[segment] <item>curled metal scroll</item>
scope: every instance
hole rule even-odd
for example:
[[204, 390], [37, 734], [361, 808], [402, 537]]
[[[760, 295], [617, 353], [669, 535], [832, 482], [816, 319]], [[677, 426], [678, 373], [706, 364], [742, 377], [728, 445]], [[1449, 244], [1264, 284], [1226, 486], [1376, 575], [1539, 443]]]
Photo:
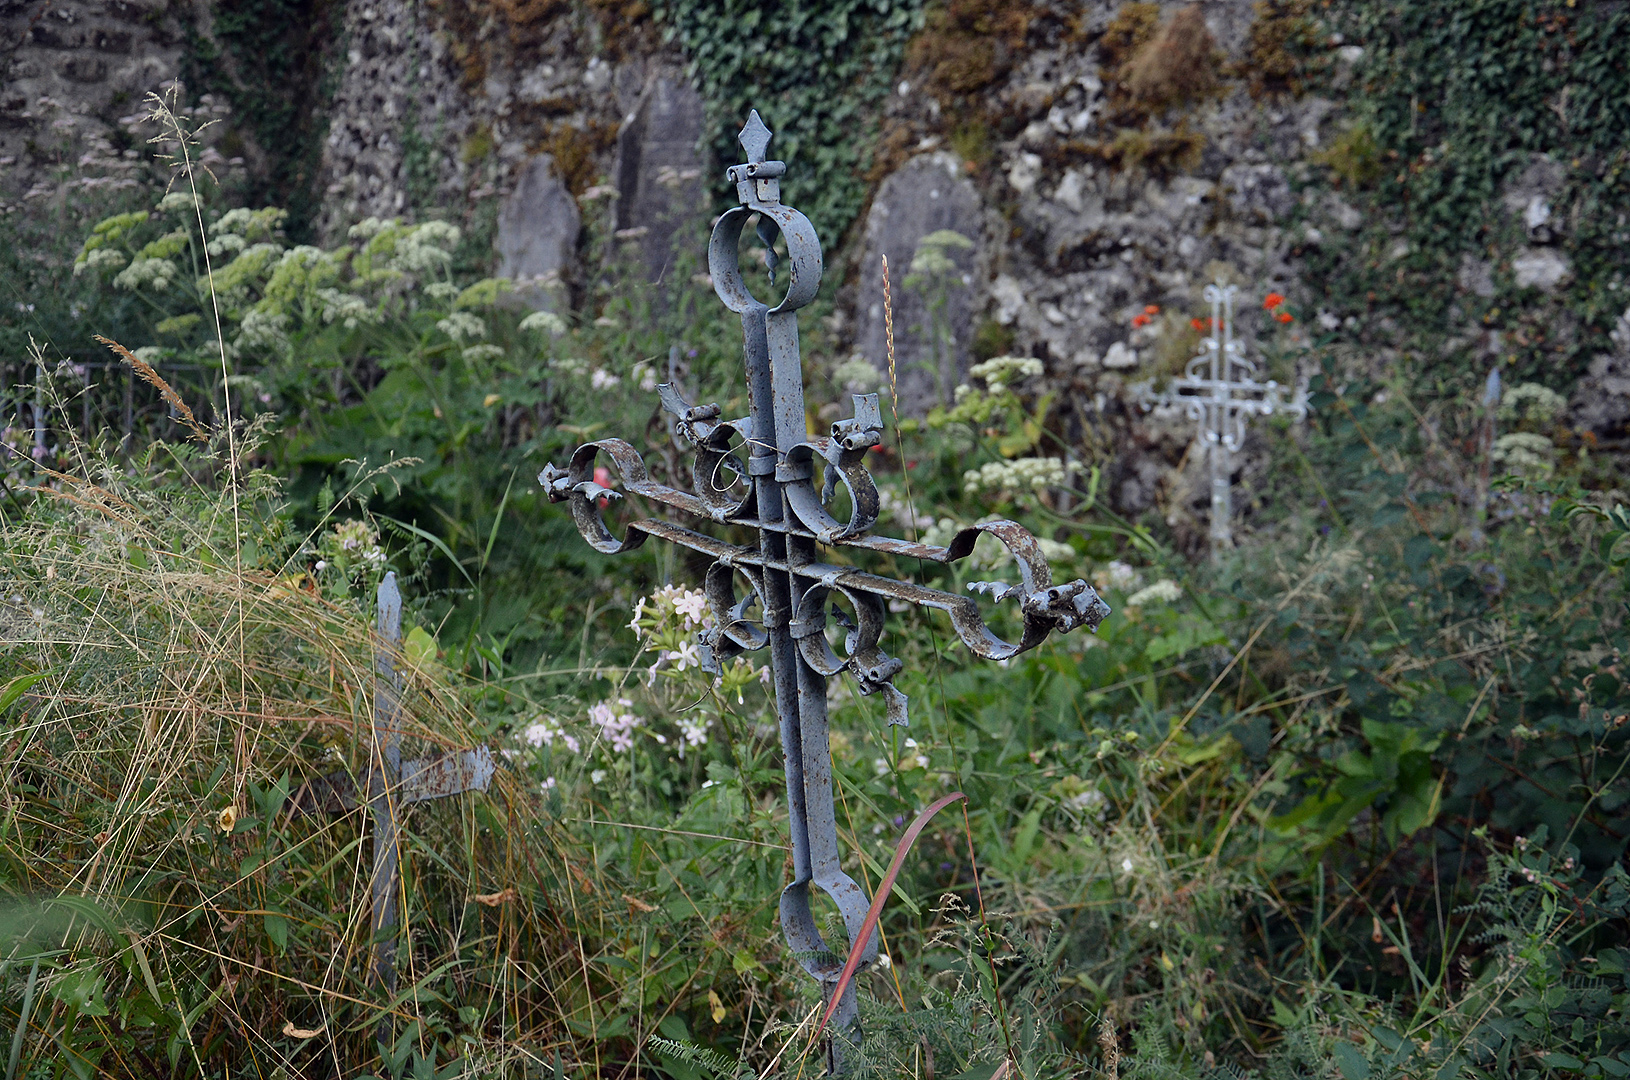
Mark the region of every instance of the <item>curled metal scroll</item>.
[[[1034, 536], [1016, 522], [1000, 520], [964, 528], [945, 547], [898, 541], [882, 551], [946, 565], [970, 556], [982, 534], [993, 536], [1008, 550], [1020, 574], [1020, 583], [974, 582], [968, 588], [998, 600], [1018, 600], [1023, 627], [1018, 641], [1007, 641], [987, 626], [975, 599], [941, 590], [820, 563], [797, 566], [774, 562], [768, 565], [825, 588], [841, 586], [845, 596], [864, 594], [887, 605], [891, 601], [945, 610], [959, 639], [976, 655], [991, 660], [1005, 660], [1036, 647], [1053, 631], [1066, 632], [1082, 626], [1095, 630], [1110, 610], [1087, 583], [1079, 580], [1058, 587], [1053, 584], [1051, 570]], [[547, 467], [538, 478], [553, 501], [568, 501], [581, 534], [595, 549], [610, 554], [634, 550], [652, 535], [719, 559], [708, 575], [708, 597], [716, 626], [732, 625], [742, 619], [733, 591], [714, 590], [715, 571], [742, 572], [745, 578], [768, 564], [757, 547], [733, 545], [660, 519], [632, 520], [619, 540], [604, 523], [601, 502], [616, 494], [593, 481], [594, 461], [604, 452], [618, 469], [624, 490], [701, 517], [714, 518], [703, 498], [651, 480], [641, 456], [623, 439], [605, 439], [578, 447], [566, 472]], [[788, 499], [799, 521], [787, 531], [819, 541], [831, 518], [829, 514], [812, 522], [803, 520], [795, 503]], [[835, 535], [824, 544], [876, 549], [864, 535]], [[752, 526], [760, 524], [750, 517], [731, 515], [724, 522]]]
[[[828, 678], [848, 672], [863, 694], [882, 694], [890, 723], [907, 724], [907, 697], [892, 685], [904, 665], [881, 648], [887, 612], [902, 604], [946, 611], [958, 638], [978, 656], [1002, 661], [1036, 646], [1051, 632], [1097, 627], [1110, 610], [1082, 579], [1056, 586], [1036, 538], [1015, 522], [996, 521], [964, 529], [945, 548], [872, 534], [881, 500], [863, 456], [883, 438], [878, 395], [855, 395], [852, 414], [821, 437], [808, 433], [795, 312], [815, 297], [824, 270], [819, 239], [805, 215], [779, 202], [784, 163], [765, 159], [771, 135], [755, 111], [739, 137], [748, 160], [727, 170], [740, 202], [716, 222], [707, 250], [713, 285], [725, 307], [741, 315], [751, 416], [727, 421], [717, 404], [694, 405], [672, 384], [658, 388], [663, 408], [673, 415], [675, 431], [694, 446], [693, 493], [653, 481], [639, 453], [625, 441], [609, 437], [577, 447], [566, 469], [545, 467], [538, 479], [551, 500], [568, 502], [578, 529], [593, 548], [609, 554], [636, 549], [650, 536], [709, 556], [703, 588], [711, 615], [699, 637], [704, 669], [718, 674], [723, 663], [749, 651], [769, 650], [784, 753], [793, 874], [779, 901], [783, 934], [805, 970], [833, 994], [843, 962], [823, 941], [809, 904], [811, 886], [830, 895], [861, 951], [863, 964], [877, 959], [878, 935], [864, 922], [869, 903], [863, 889], [843, 872], [834, 816], [826, 692]], [[822, 559], [820, 548], [841, 548], [944, 564], [967, 558], [987, 533], [1003, 544], [1018, 570], [1020, 582], [974, 582], [969, 591], [1018, 604], [1019, 639], [1008, 641], [986, 625], [976, 598], [884, 577]], [[733, 543], [655, 516], [630, 521], [619, 539], [606, 524], [602, 510], [625, 494], [755, 536], [750, 543]], [[755, 218], [772, 287], [784, 266], [774, 249], [778, 237], [786, 242], [784, 291], [773, 308], [755, 298], [743, 280], [739, 257], [742, 230]], [[604, 454], [620, 479], [621, 492], [595, 479], [595, 463]], [[838, 1027], [852, 1026], [858, 1016], [851, 989], [836, 1007]], [[840, 484], [850, 496], [847, 522], [829, 510]], [[834, 617], [842, 630], [835, 642], [827, 637]], [[855, 612], [852, 620], [833, 602], [839, 599]]]

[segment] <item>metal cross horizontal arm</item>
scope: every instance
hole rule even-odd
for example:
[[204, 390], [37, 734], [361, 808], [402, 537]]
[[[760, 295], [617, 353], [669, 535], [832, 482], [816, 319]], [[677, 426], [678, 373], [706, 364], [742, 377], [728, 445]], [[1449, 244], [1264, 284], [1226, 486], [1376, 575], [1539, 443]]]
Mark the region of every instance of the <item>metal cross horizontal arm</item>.
[[[832, 897], [852, 941], [858, 941], [869, 903], [865, 891], [842, 870], [834, 813], [827, 705], [827, 679], [848, 670], [864, 694], [884, 694], [890, 723], [907, 723], [907, 698], [891, 684], [903, 665], [879, 648], [887, 610], [905, 603], [947, 612], [957, 635], [976, 655], [1000, 661], [1034, 647], [1052, 631], [1097, 626], [1110, 610], [1084, 580], [1055, 585], [1035, 537], [1010, 520], [963, 529], [945, 548], [869, 534], [881, 508], [877, 488], [862, 459], [883, 437], [878, 395], [855, 395], [853, 417], [833, 424], [829, 436], [813, 436], [807, 431], [796, 311], [815, 297], [824, 267], [818, 237], [806, 216], [779, 201], [785, 163], [765, 159], [771, 135], [755, 110], [739, 137], [748, 161], [726, 171], [740, 202], [717, 221], [709, 245], [709, 268], [716, 294], [742, 321], [750, 416], [726, 421], [718, 404], [692, 405], [670, 384], [658, 389], [678, 433], [694, 446], [693, 493], [655, 482], [633, 445], [611, 437], [579, 446], [565, 469], [547, 466], [538, 478], [551, 500], [569, 502], [578, 528], [590, 545], [607, 554], [633, 550], [652, 537], [702, 553], [713, 560], [703, 584], [712, 618], [699, 636], [705, 669], [717, 673], [722, 663], [746, 651], [769, 649], [788, 791], [794, 879], [783, 891], [780, 906], [782, 929], [793, 952], [830, 997], [845, 961], [820, 937], [809, 905], [811, 884]], [[1017, 641], [1006, 640], [987, 627], [973, 598], [859, 571], [821, 559], [819, 548], [849, 548], [946, 564], [968, 556], [983, 533], [995, 537], [1015, 559], [1021, 582], [975, 582], [970, 590], [1017, 601], [1021, 624]], [[594, 478], [601, 454], [615, 468], [624, 491], [695, 517], [756, 532], [755, 542], [737, 545], [660, 518], [629, 522], [620, 538], [605, 525], [601, 507], [622, 495]], [[772, 289], [778, 276], [777, 238], [786, 239], [785, 292], [773, 307], [754, 298], [741, 277], [739, 254], [742, 231], [755, 215]], [[853, 622], [842, 616], [841, 658], [826, 638], [832, 599], [841, 597], [855, 611]], [[852, 1037], [857, 1013], [852, 983], [838, 1006], [834, 1026]], [[849, 520], [839, 521], [827, 508], [840, 483], [849, 495]], [[876, 930], [864, 942], [863, 962], [876, 960]], [[841, 1052], [829, 1043], [829, 1065], [841, 1072]]]
[[1304, 420], [1308, 411], [1305, 392], [1300, 390], [1288, 403], [1284, 399], [1284, 388], [1274, 380], [1257, 381], [1258, 365], [1244, 356], [1243, 346], [1233, 335], [1233, 309], [1238, 287], [1217, 282], [1206, 286], [1203, 296], [1211, 305], [1211, 317], [1198, 354], [1188, 363], [1183, 377], [1172, 380], [1165, 391], [1157, 394], [1147, 380], [1130, 388], [1146, 412], [1159, 405], [1182, 407], [1189, 419], [1197, 421], [1208, 453], [1211, 482], [1211, 510], [1210, 533], [1214, 558], [1232, 544], [1230, 479], [1232, 474], [1232, 455], [1244, 445], [1247, 422], [1252, 417], [1284, 412]]

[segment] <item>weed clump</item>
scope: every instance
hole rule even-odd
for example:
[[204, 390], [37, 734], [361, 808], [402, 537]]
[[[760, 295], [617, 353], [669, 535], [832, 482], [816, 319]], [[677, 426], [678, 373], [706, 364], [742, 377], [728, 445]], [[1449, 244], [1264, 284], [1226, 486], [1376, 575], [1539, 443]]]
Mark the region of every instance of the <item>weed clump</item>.
[[1312, 0], [1258, 0], [1253, 9], [1255, 17], [1250, 28], [1243, 62], [1238, 65], [1236, 74], [1244, 79], [1253, 99], [1285, 94], [1296, 96], [1306, 91], [1319, 69], [1320, 37], [1317, 24], [1311, 14]]
[[1159, 32], [1140, 47], [1121, 68], [1116, 76], [1139, 109], [1154, 113], [1200, 100], [1216, 92], [1221, 84], [1219, 54], [1215, 40], [1206, 25], [1202, 9], [1196, 4], [1184, 8], [1172, 17]]

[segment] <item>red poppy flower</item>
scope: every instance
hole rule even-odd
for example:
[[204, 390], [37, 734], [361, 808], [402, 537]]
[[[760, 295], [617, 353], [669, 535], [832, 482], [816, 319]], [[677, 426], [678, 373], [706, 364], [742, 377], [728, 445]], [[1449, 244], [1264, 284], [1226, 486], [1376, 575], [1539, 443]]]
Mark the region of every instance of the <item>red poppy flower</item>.
[[1191, 321], [1191, 326], [1195, 331], [1204, 332], [1206, 328], [1205, 322], [1199, 318], [1193, 318]]
[[[603, 487], [610, 488], [612, 484], [612, 477], [609, 469], [603, 466], [597, 466], [593, 473], [593, 482]], [[602, 509], [609, 505], [610, 500], [609, 496], [601, 496], [597, 501], [597, 505]]]
[[1271, 311], [1284, 302], [1286, 298], [1281, 294], [1275, 292], [1267, 294], [1263, 304], [1264, 308]]
[[1144, 314], [1151, 315], [1158, 314], [1160, 310], [1160, 306], [1151, 304], [1146, 306], [1144, 309]]
[[1293, 316], [1288, 312], [1280, 312], [1275, 318], [1281, 323], [1288, 323], [1293, 321]]
[[1146, 314], [1137, 314], [1131, 321], [1133, 326], [1140, 328], [1145, 325], [1150, 321], [1150, 317]]

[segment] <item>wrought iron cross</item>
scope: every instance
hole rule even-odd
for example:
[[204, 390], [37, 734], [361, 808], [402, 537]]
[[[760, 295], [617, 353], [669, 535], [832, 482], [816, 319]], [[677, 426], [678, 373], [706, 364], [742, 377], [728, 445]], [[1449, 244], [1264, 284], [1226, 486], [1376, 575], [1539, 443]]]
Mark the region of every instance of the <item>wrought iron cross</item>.
[[[394, 571], [387, 572], [377, 591], [377, 636], [375, 654], [375, 701], [370, 733], [370, 764], [362, 785], [374, 824], [373, 872], [371, 878], [371, 939], [375, 946], [370, 980], [390, 993], [396, 988], [396, 935], [400, 889], [399, 846], [400, 816], [405, 805], [472, 791], [486, 791], [495, 770], [494, 758], [486, 745], [462, 752], [447, 752], [404, 762], [401, 757], [400, 711], [402, 683], [396, 660], [400, 652], [402, 602]], [[335, 815], [356, 809], [358, 782], [349, 772], [338, 772], [302, 784], [290, 801], [291, 814], [322, 812]]]
[[1238, 287], [1217, 282], [1206, 286], [1203, 296], [1212, 306], [1208, 335], [1201, 340], [1200, 351], [1187, 365], [1184, 377], [1172, 380], [1165, 392], [1155, 394], [1149, 381], [1131, 387], [1146, 412], [1158, 405], [1182, 405], [1189, 418], [1199, 422], [1200, 435], [1208, 450], [1211, 495], [1210, 538], [1213, 559], [1232, 546], [1231, 478], [1233, 454], [1244, 445], [1247, 419], [1284, 410], [1304, 420], [1308, 410], [1305, 393], [1300, 390], [1288, 404], [1283, 399], [1283, 389], [1276, 381], [1257, 382], [1258, 365], [1245, 357], [1242, 345], [1233, 335], [1233, 306]]
[[[807, 429], [796, 312], [815, 297], [824, 268], [819, 240], [807, 217], [780, 201], [779, 180], [787, 165], [765, 158], [771, 134], [754, 110], [739, 137], [748, 160], [727, 170], [740, 202], [717, 221], [709, 245], [709, 269], [718, 298], [742, 319], [750, 416], [724, 421], [719, 404], [692, 406], [671, 383], [659, 387], [662, 406], [676, 417], [676, 430], [695, 446], [694, 494], [654, 482], [633, 445], [611, 437], [579, 446], [565, 470], [547, 466], [538, 479], [553, 501], [569, 501], [578, 528], [590, 545], [607, 554], [633, 550], [651, 536], [712, 557], [703, 585], [713, 617], [699, 639], [706, 671], [748, 650], [769, 649], [787, 785], [794, 875], [780, 897], [781, 926], [789, 946], [829, 999], [845, 960], [823, 942], [810, 909], [811, 885], [832, 898], [853, 941], [857, 941], [870, 899], [842, 869], [835, 819], [828, 730], [827, 679], [847, 670], [863, 694], [884, 694], [890, 723], [907, 724], [907, 697], [891, 684], [904, 665], [878, 647], [888, 605], [911, 604], [947, 612], [960, 639], [978, 656], [1001, 661], [1036, 646], [1052, 631], [1097, 626], [1110, 610], [1084, 580], [1055, 586], [1034, 536], [1012, 521], [997, 521], [962, 530], [945, 548], [869, 534], [879, 514], [879, 493], [861, 459], [883, 436], [878, 394], [854, 395], [854, 416], [833, 424], [830, 436], [812, 436]], [[946, 563], [968, 556], [981, 533], [995, 536], [1014, 557], [1023, 583], [979, 582], [968, 588], [1017, 602], [1023, 625], [1018, 642], [1005, 641], [985, 625], [974, 599], [821, 561], [820, 548], [839, 547]], [[740, 546], [658, 518], [633, 521], [619, 540], [606, 526], [599, 508], [618, 493], [594, 481], [596, 459], [604, 453], [619, 472], [623, 489], [698, 518], [755, 532], [757, 540]], [[773, 308], [755, 298], [742, 281], [738, 247], [744, 226], [756, 215], [772, 288], [777, 278], [776, 235], [786, 239], [785, 293]], [[843, 597], [856, 613], [836, 655], [826, 637], [829, 597]], [[833, 1025], [852, 1034], [858, 1010], [852, 984], [839, 1003]], [[835, 519], [826, 506], [841, 482], [852, 508], [847, 521]], [[864, 963], [876, 960], [876, 930], [864, 944]], [[842, 1067], [835, 1047], [829, 1045], [829, 1066]], [[738, 576], [748, 587], [737, 597]]]

